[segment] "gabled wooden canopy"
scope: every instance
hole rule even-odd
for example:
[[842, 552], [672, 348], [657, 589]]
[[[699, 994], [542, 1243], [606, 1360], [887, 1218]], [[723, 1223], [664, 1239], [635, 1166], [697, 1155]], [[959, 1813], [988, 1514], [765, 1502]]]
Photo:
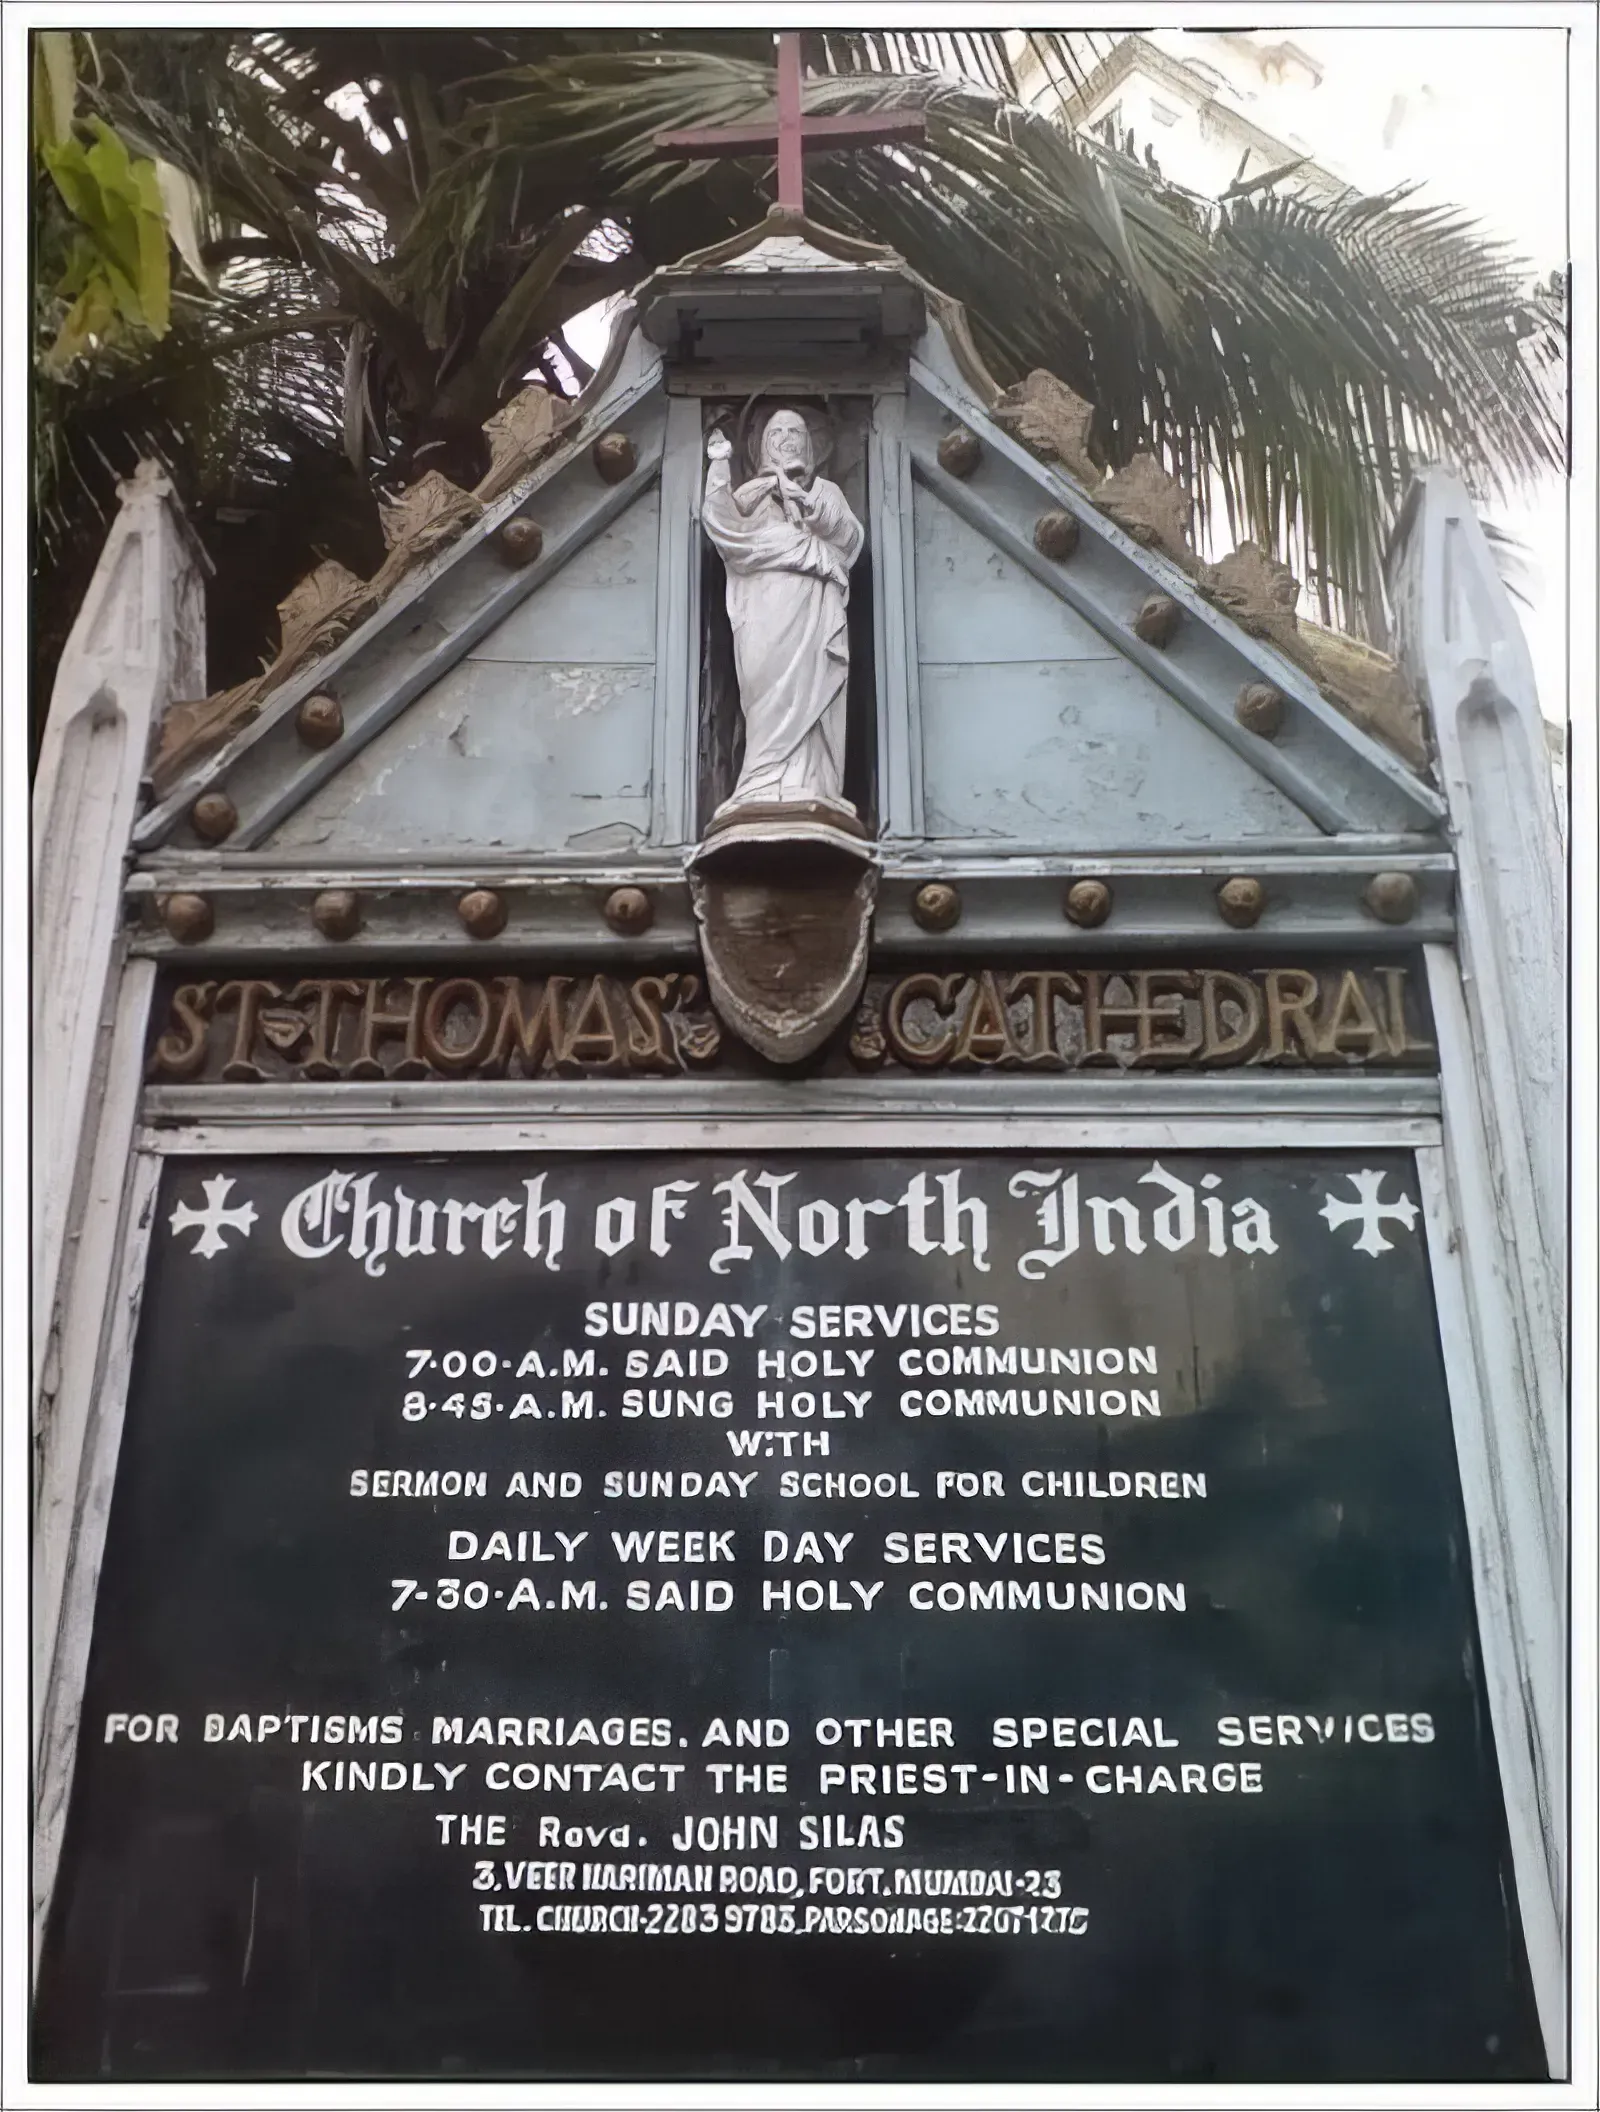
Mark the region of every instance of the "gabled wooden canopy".
[[[698, 405], [680, 396], [667, 317], [705, 300], [727, 315], [843, 285], [920, 331], [893, 375], [875, 380], [875, 542], [880, 727], [891, 705], [904, 719], [892, 740], [918, 739], [919, 641], [918, 536], [946, 517], [992, 552], [993, 569], [1059, 609], [1062, 643], [1039, 648], [1040, 665], [1084, 661], [1077, 691], [1095, 698], [1087, 742], [1099, 755], [1143, 728], [1147, 764], [1163, 761], [1163, 723], [1183, 745], [1193, 824], [1173, 832], [1170, 810], [1127, 791], [1129, 827], [1145, 814], [1149, 848], [1226, 838], [1230, 814], [1249, 838], [1429, 837], [1445, 811], [1420, 772], [1325, 694], [1267, 559], [1248, 552], [1209, 568], [1187, 546], [1184, 497], [1152, 461], [1105, 480], [1072, 441], [1073, 398], [1046, 375], [1004, 394], [983, 367], [958, 306], [918, 282], [895, 255], [778, 213], [758, 228], [653, 277], [621, 318], [602, 372], [525, 468], [502, 459], [499, 491], [434, 495], [391, 582], [334, 582], [327, 649], [317, 650], [316, 607], [300, 652], [271, 673], [220, 746], [197, 739], [167, 744], [160, 796], [134, 833], [139, 852], [234, 857], [271, 851], [308, 864], [362, 849], [402, 858], [408, 842], [401, 806], [371, 835], [401, 756], [392, 730], [412, 712], [438, 716], [438, 767], [426, 781], [437, 802], [466, 781], [443, 725], [464, 664], [633, 668], [647, 721], [628, 822], [581, 844], [581, 829], [542, 827], [530, 798], [479, 847], [549, 859], [626, 851], [671, 856], [696, 833], [686, 763], [697, 747], [698, 649], [685, 628], [697, 594], [698, 555], [671, 524], [691, 517], [703, 468]], [[584, 554], [625, 533], [637, 593], [644, 531], [658, 538], [645, 643], [619, 587], [611, 608], [633, 644], [613, 658], [607, 624], [575, 649], [559, 615]], [[523, 714], [512, 677], [497, 678], [496, 750], [479, 756], [479, 783], [533, 766], [561, 675], [526, 682]], [[914, 795], [886, 832], [974, 851], [1076, 849], [1067, 808], [1032, 842], [986, 825], [974, 841]], [[967, 595], [974, 701], [1005, 757], [999, 669], [1017, 656], [986, 618], [986, 588]], [[303, 706], [313, 697], [335, 700], [338, 738], [311, 746]], [[540, 547], [530, 563], [507, 564], [508, 533], [518, 521], [534, 523]], [[478, 843], [471, 801], [431, 851]], [[199, 801], [220, 793], [234, 817], [218, 837]], [[341, 830], [339, 783], [349, 785], [349, 831]], [[494, 647], [513, 625], [520, 640], [515, 654]], [[826, 392], [830, 368], [820, 359], [810, 384]], [[742, 375], [735, 359], [719, 384], [731, 392]], [[296, 831], [295, 817], [315, 806], [316, 826]], [[1117, 718], [1111, 693], [1138, 700]], [[667, 354], [647, 341], [652, 318]]]

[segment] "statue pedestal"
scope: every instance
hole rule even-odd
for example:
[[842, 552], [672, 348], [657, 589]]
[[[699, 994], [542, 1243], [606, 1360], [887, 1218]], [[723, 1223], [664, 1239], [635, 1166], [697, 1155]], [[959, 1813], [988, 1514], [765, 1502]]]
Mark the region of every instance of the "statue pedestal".
[[870, 930], [879, 874], [879, 855], [852, 807], [830, 800], [811, 799], [781, 804], [751, 804], [721, 809], [688, 861], [687, 872], [702, 939], [710, 996], [725, 1024], [750, 1046], [777, 1063], [795, 1063], [816, 1049], [852, 1007], [865, 980]]
[[798, 840], [796, 832], [804, 827], [845, 835], [858, 844], [870, 841], [865, 827], [851, 802], [814, 795], [805, 799], [780, 802], [724, 802], [713, 815], [693, 863], [700, 864], [723, 839], [731, 836], [743, 841], [784, 838]]

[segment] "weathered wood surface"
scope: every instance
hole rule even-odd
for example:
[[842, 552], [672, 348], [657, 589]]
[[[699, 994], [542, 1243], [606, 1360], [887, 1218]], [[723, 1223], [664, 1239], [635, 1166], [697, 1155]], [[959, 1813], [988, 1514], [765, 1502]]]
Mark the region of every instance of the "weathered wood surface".
[[[349, 1150], [423, 1149], [418, 1133], [445, 1135], [458, 1145], [477, 1129], [485, 1148], [613, 1148], [624, 1137], [629, 1149], [716, 1135], [740, 1143], [743, 1123], [773, 1124], [816, 1123], [815, 1143], [835, 1124], [853, 1147], [868, 1132], [934, 1145], [956, 1140], [1039, 1141], [1063, 1150], [1104, 1146], [1160, 1149], [1205, 1140], [1232, 1146], [1296, 1141], [1438, 1143], [1439, 1082], [1422, 1075], [1167, 1077], [1074, 1074], [1044, 1078], [1010, 1073], [974, 1082], [887, 1075], [818, 1079], [714, 1078], [508, 1082], [496, 1095], [494, 1119], [485, 1118], [481, 1087], [456, 1082], [309, 1084], [294, 1091], [292, 1109], [296, 1148], [314, 1148], [312, 1137], [347, 1138]], [[285, 1098], [280, 1088], [151, 1086], [144, 1095], [145, 1141], [166, 1151], [281, 1149]], [[749, 1148], [772, 1142], [764, 1127]]]
[[917, 625], [925, 824], [930, 836], [1020, 844], [1053, 843], [1083, 851], [1140, 841], [1153, 847], [1265, 837], [1317, 836], [1316, 823], [1247, 761], [1215, 738], [1097, 630], [929, 490], [915, 493]]
[[[1252, 637], [1218, 611], [1175, 563], [1139, 543], [1102, 512], [1069, 476], [1037, 460], [996, 424], [934, 329], [928, 331], [911, 363], [907, 427], [919, 479], [1152, 677], [1221, 742], [1245, 757], [1327, 832], [1437, 827], [1444, 803], [1416, 774], [1324, 697], [1308, 675], [1263, 638]], [[1256, 680], [1280, 688], [1291, 707], [1282, 739], [1268, 744], [1243, 733], [1232, 713], [1238, 687]], [[1183, 615], [1174, 646], [1164, 653], [1144, 645], [1129, 628], [1140, 595], [1154, 592], [1173, 598]], [[982, 434], [984, 454], [977, 474], [962, 482], [945, 475], [937, 463], [937, 443], [953, 416]], [[1061, 564], [1040, 557], [1031, 542], [1034, 523], [1047, 506], [1066, 510], [1080, 524], [1081, 540], [1076, 556]]]
[[1461, 1221], [1468, 1318], [1481, 1381], [1491, 1404], [1480, 1439], [1491, 1504], [1478, 1520], [1482, 1565], [1508, 1600], [1514, 1647], [1496, 1727], [1538, 1806], [1531, 1831], [1541, 1853], [1542, 1911], [1558, 1942], [1566, 1913], [1566, 1590], [1568, 1566], [1566, 1340], [1567, 1201], [1565, 876], [1544, 729], [1526, 644], [1466, 490], [1451, 472], [1426, 470], [1408, 494], [1390, 556], [1389, 585], [1400, 657], [1430, 707], [1458, 869], [1459, 957], [1428, 948], [1441, 1043], [1446, 1170]]
[[124, 861], [154, 727], [170, 699], [204, 690], [203, 556], [183, 522], [168, 479], [149, 461], [121, 489], [121, 506], [59, 665], [33, 790], [34, 974], [34, 1163], [33, 1380], [37, 1392], [51, 1336], [75, 1189], [92, 1119], [91, 1088], [104, 1018], [115, 1001]]
[[1429, 946], [1427, 957], [1441, 1065], [1442, 1148], [1420, 1159], [1426, 1208], [1449, 1219], [1436, 1266], [1445, 1292], [1440, 1309], [1467, 1498], [1469, 1552], [1488, 1642], [1489, 1701], [1502, 1771], [1521, 1902], [1553, 2063], [1558, 2071], [1565, 2032], [1565, 1933], [1569, 1908], [1566, 1532], [1564, 1489], [1553, 1485], [1548, 1436], [1535, 1409], [1526, 1371], [1526, 1324], [1514, 1237], [1507, 1239], [1481, 1105], [1474, 1041], [1457, 961], [1445, 948]]
[[657, 494], [651, 490], [576, 555], [282, 822], [269, 840], [275, 851], [384, 853], [457, 849], [622, 852], [644, 844], [649, 832], [656, 635]]
[[1552, 1490], [1564, 1479], [1566, 1211], [1567, 1207], [1565, 874], [1544, 725], [1525, 640], [1466, 490], [1450, 471], [1430, 468], [1417, 479], [1406, 502], [1391, 558], [1390, 585], [1399, 650], [1413, 680], [1429, 699], [1458, 867], [1460, 946], [1485, 1127], [1501, 1222], [1511, 1229], [1524, 1326], [1523, 1356], [1549, 1449]]
[[[597, 477], [588, 446], [568, 445], [539, 463], [483, 509], [449, 546], [406, 574], [373, 613], [272, 691], [258, 714], [214, 754], [207, 755], [140, 820], [134, 835], [140, 849], [189, 840], [188, 817], [197, 795], [213, 787], [228, 789], [241, 813], [236, 849], [261, 841], [277, 823], [574, 554], [630, 505], [656, 479], [661, 422], [657, 363], [642, 356], [636, 336], [608, 354], [583, 431], [621, 425], [635, 442], [640, 468], [621, 485], [607, 485]], [[302, 701], [318, 690], [333, 691], [343, 710], [344, 736], [334, 747], [307, 755], [295, 737], [295, 718]], [[494, 540], [509, 522], [535, 516], [543, 541], [542, 556], [510, 572]]]
[[[888, 852], [873, 927], [874, 948], [897, 957], [948, 953], [969, 956], [1018, 947], [1068, 950], [1074, 960], [1149, 948], [1248, 954], [1297, 947], [1401, 948], [1451, 937], [1453, 872], [1447, 853], [1405, 840], [1340, 841], [1318, 837], [1299, 844], [1205, 846], [1174, 855], [1119, 849], [1098, 854], [1007, 856], [1003, 845], [964, 846], [959, 862], [939, 844]], [[599, 852], [540, 858], [484, 847], [469, 852], [348, 860], [331, 852], [297, 867], [266, 858], [169, 853], [129, 882], [139, 919], [131, 941], [136, 952], [177, 960], [203, 976], [213, 962], [262, 955], [304, 957], [327, 966], [397, 958], [410, 949], [432, 960], [551, 960], [580, 951], [615, 959], [690, 958], [697, 947], [682, 864], [660, 856], [608, 857]], [[215, 911], [214, 937], [201, 944], [180, 944], [162, 924], [157, 904], [174, 891], [200, 892]], [[508, 900], [509, 920], [497, 938], [469, 938], [457, 910], [463, 891], [491, 884]], [[1406, 875], [1416, 888], [1416, 912], [1403, 926], [1378, 922], [1364, 900], [1375, 875]], [[317, 929], [312, 912], [319, 893], [347, 889], [361, 894], [363, 921], [352, 938], [336, 943]], [[648, 934], [613, 932], [601, 914], [605, 894], [618, 886], [647, 890], [656, 913]], [[1217, 890], [1240, 873], [1258, 879], [1265, 891], [1265, 912], [1249, 929], [1234, 929], [1221, 916]], [[912, 909], [922, 885], [959, 880], [961, 919], [943, 934], [923, 930]], [[1113, 913], [1098, 927], [1070, 926], [1062, 913], [1066, 891], [1080, 877], [1111, 887]]]

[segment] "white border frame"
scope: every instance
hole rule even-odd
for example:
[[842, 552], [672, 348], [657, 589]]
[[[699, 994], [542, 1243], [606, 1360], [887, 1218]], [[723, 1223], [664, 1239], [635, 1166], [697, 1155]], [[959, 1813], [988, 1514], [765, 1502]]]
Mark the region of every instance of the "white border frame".
[[[34, 1898], [35, 1957], [53, 1890], [75, 1762], [78, 1722], [159, 1179], [166, 1159], [199, 1156], [376, 1156], [441, 1152], [579, 1154], [603, 1151], [1017, 1150], [1168, 1152], [1200, 1150], [1403, 1150], [1414, 1155], [1470, 1547], [1472, 1590], [1524, 1936], [1552, 2078], [1566, 2075], [1565, 1807], [1553, 1797], [1540, 1688], [1564, 1698], [1560, 1604], [1533, 1603], [1516, 1547], [1539, 1522], [1508, 1508], [1505, 1437], [1488, 1407], [1499, 1394], [1482, 1354], [1482, 1314], [1456, 1208], [1463, 1148], [1435, 1116], [1376, 1112], [1293, 1114], [1276, 1105], [1207, 1114], [971, 1113], [938, 1118], [885, 1112], [841, 1122], [813, 1112], [705, 1114], [640, 1110], [631, 1118], [595, 1112], [492, 1121], [419, 1103], [389, 1115], [296, 1120], [297, 1095], [275, 1094], [239, 1092], [231, 1116], [138, 1130], [129, 1160], [114, 1287], [74, 1503], [75, 1530], [41, 1739]], [[1441, 1052], [1450, 1076], [1454, 1034], [1440, 1023]], [[1530, 1498], [1513, 1473], [1511, 1497]]]

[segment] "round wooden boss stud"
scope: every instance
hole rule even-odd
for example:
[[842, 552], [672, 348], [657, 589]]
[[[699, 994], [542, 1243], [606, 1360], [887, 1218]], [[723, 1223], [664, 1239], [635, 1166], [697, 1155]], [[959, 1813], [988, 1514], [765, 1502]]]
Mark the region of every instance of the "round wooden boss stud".
[[1034, 527], [1033, 538], [1036, 549], [1051, 561], [1061, 562], [1071, 557], [1077, 549], [1080, 537], [1080, 527], [1075, 517], [1065, 511], [1053, 510], [1039, 516]]
[[543, 533], [538, 524], [529, 519], [518, 517], [506, 523], [499, 532], [496, 541], [500, 556], [509, 567], [520, 568], [535, 561], [541, 553], [543, 545]]
[[644, 890], [634, 887], [622, 887], [610, 891], [603, 905], [603, 916], [610, 928], [622, 936], [633, 936], [645, 932], [653, 921], [653, 905], [650, 897]]
[[1245, 728], [1263, 739], [1275, 740], [1282, 729], [1285, 711], [1285, 701], [1281, 692], [1269, 684], [1253, 683], [1241, 687], [1235, 705], [1235, 718]]
[[214, 928], [214, 914], [210, 901], [202, 896], [190, 893], [178, 893], [165, 898], [161, 906], [162, 921], [169, 935], [178, 943], [187, 945], [203, 942], [212, 935]]
[[927, 883], [917, 891], [912, 904], [913, 917], [921, 928], [931, 931], [944, 931], [953, 927], [960, 918], [962, 905], [958, 890], [948, 883]]
[[190, 817], [194, 832], [202, 841], [213, 844], [222, 842], [232, 833], [237, 824], [238, 816], [233, 802], [224, 792], [203, 793], [195, 802]]
[[1133, 629], [1140, 640], [1162, 649], [1170, 643], [1177, 630], [1181, 617], [1181, 611], [1176, 601], [1166, 596], [1156, 595], [1148, 598], [1141, 606], [1134, 620]]
[[1113, 899], [1110, 887], [1103, 880], [1085, 879], [1074, 883], [1067, 891], [1063, 906], [1066, 919], [1083, 928], [1094, 928], [1104, 923], [1110, 914]]
[[1364, 893], [1364, 901], [1370, 912], [1381, 921], [1391, 924], [1407, 923], [1415, 914], [1418, 898], [1415, 880], [1409, 873], [1391, 871], [1377, 874], [1369, 882]]
[[504, 898], [496, 891], [476, 888], [462, 896], [458, 904], [458, 912], [462, 925], [472, 938], [482, 940], [491, 939], [499, 935], [506, 926], [508, 912]]
[[314, 898], [311, 910], [312, 923], [321, 935], [331, 940], [344, 941], [354, 937], [361, 925], [361, 906], [359, 894], [354, 890], [325, 890]]
[[633, 473], [637, 459], [633, 441], [626, 433], [614, 430], [603, 435], [594, 443], [593, 456], [595, 467], [602, 480], [610, 484], [620, 483]]
[[1226, 923], [1236, 928], [1249, 928], [1257, 923], [1266, 905], [1266, 890], [1258, 879], [1248, 877], [1234, 877], [1225, 882], [1217, 891], [1216, 898], [1220, 915]]
[[296, 731], [303, 745], [319, 750], [328, 748], [339, 740], [344, 730], [343, 710], [336, 698], [326, 693], [316, 693], [306, 698], [299, 707], [296, 717]]
[[938, 443], [937, 456], [940, 467], [957, 479], [965, 479], [975, 471], [982, 457], [982, 448], [977, 436], [963, 426], [943, 434]]

